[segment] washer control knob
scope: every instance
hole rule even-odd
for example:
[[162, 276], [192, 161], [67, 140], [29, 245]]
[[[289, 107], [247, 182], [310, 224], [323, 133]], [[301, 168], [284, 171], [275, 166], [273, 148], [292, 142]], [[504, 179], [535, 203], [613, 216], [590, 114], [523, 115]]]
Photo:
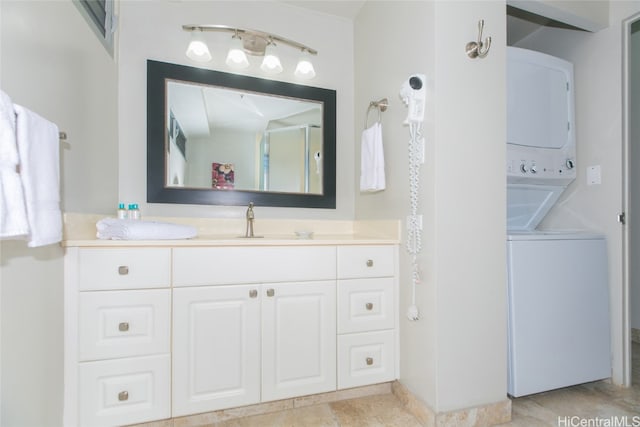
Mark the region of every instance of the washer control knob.
[[528, 169], [525, 163], [522, 163], [520, 166], [520, 171], [523, 173], [527, 173], [528, 171]]
[[567, 159], [565, 163], [567, 168], [569, 169], [573, 169], [575, 166], [575, 164], [573, 160], [571, 159]]
[[534, 174], [536, 174], [538, 172], [536, 164], [532, 164], [530, 168], [530, 172]]

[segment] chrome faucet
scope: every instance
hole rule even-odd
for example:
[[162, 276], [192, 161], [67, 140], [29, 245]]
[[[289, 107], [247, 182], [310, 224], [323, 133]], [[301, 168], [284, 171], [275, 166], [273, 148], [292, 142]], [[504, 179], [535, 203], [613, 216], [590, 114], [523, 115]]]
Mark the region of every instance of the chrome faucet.
[[256, 237], [254, 235], [254, 223], [255, 215], [253, 209], [254, 205], [251, 201], [248, 206], [248, 208], [246, 212], [246, 230], [245, 237], [250, 238]]

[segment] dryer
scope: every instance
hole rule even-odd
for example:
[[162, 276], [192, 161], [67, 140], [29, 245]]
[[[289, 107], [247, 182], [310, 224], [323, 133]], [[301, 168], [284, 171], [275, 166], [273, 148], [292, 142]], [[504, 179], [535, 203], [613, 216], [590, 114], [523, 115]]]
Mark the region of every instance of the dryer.
[[603, 236], [588, 233], [542, 232], [536, 228], [576, 176], [576, 146], [574, 125], [573, 66], [569, 62], [536, 51], [507, 47], [507, 54], [507, 237], [508, 299], [508, 394], [516, 397], [605, 378], [611, 376], [609, 310], [606, 242]]
[[509, 231], [533, 231], [553, 206], [566, 188], [576, 177], [576, 146], [574, 124], [573, 65], [565, 60], [537, 52], [513, 47], [507, 47], [507, 227]]

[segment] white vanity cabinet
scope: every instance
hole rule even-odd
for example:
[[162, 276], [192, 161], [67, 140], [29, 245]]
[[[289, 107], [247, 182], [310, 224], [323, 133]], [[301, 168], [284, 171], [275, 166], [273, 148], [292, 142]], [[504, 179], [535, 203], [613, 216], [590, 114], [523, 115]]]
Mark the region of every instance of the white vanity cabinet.
[[194, 244], [137, 246], [131, 242], [109, 242], [101, 247], [67, 245], [65, 257], [65, 426], [113, 426], [146, 422], [390, 381], [398, 378], [397, 266], [398, 248], [396, 244], [348, 244], [309, 242], [290, 244]]
[[336, 286], [335, 281], [282, 283], [263, 286], [262, 305], [263, 331], [262, 344], [262, 402], [336, 390]]
[[338, 281], [337, 310], [338, 332], [337, 343], [338, 389], [347, 388], [389, 381], [397, 378], [397, 279], [396, 269], [397, 261], [397, 246], [381, 245], [379, 246], [346, 246], [337, 248], [338, 267], [337, 271]]
[[173, 292], [173, 326], [174, 330], [173, 347], [173, 416], [179, 416], [260, 402], [261, 325], [260, 312], [259, 285], [235, 285], [175, 288]]
[[171, 250], [166, 248], [84, 248], [71, 247], [66, 249], [65, 262], [65, 391], [64, 426], [107, 426], [128, 424], [170, 417], [170, 396], [171, 277], [170, 270]]
[[173, 315], [173, 415], [176, 416], [335, 390], [336, 386], [336, 283], [336, 247], [296, 247], [174, 248], [173, 259], [174, 284]]

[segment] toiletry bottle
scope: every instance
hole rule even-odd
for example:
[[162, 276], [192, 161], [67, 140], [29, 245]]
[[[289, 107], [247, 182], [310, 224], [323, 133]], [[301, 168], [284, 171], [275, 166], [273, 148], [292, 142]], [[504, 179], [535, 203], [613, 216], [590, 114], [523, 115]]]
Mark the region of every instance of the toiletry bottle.
[[140, 218], [140, 213], [139, 208], [137, 204], [129, 204], [128, 217], [130, 219], [135, 220], [139, 220]]
[[128, 214], [126, 209], [124, 203], [120, 203], [118, 207], [117, 214], [117, 218], [120, 219], [126, 219], [128, 218]]

